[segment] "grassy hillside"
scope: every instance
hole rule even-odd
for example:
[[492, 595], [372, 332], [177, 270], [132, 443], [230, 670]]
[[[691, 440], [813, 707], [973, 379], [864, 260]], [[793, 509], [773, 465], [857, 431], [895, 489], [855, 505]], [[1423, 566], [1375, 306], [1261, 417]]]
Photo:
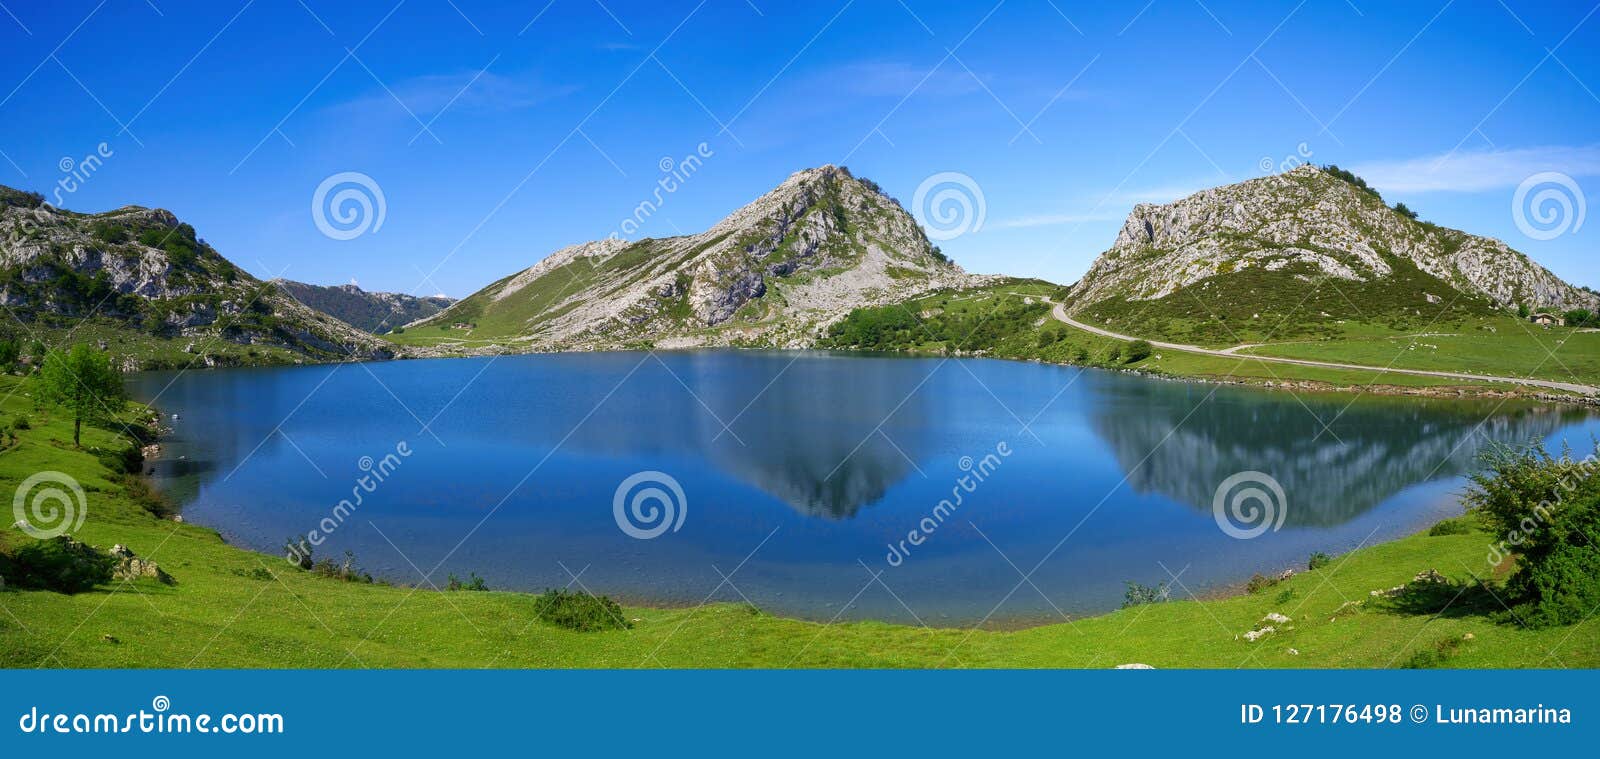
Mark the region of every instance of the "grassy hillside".
[[[833, 327], [821, 345], [832, 348], [914, 352], [938, 355], [974, 354], [994, 357], [1142, 371], [1175, 376], [1258, 383], [1302, 383], [1325, 388], [1461, 389], [1474, 392], [1508, 392], [1509, 386], [1363, 370], [1348, 370], [1280, 364], [1253, 360], [1243, 352], [1233, 358], [1156, 349], [1147, 357], [1135, 360], [1130, 343], [1090, 334], [1052, 318], [1040, 296], [1060, 299], [1062, 288], [1036, 280], [1008, 280], [980, 288], [938, 292], [906, 303], [856, 311]], [[1451, 368], [1426, 365], [1414, 355], [1395, 356], [1403, 346], [1380, 358], [1376, 354], [1359, 361], [1354, 355], [1336, 358], [1299, 352], [1321, 343], [1307, 342], [1261, 348], [1262, 353], [1406, 368]], [[1525, 376], [1529, 371], [1516, 361], [1538, 349], [1538, 342], [1518, 340], [1505, 328], [1514, 324], [1500, 326], [1507, 345], [1505, 353], [1481, 355], [1474, 371]], [[1568, 367], [1591, 365], [1580, 354], [1596, 335], [1583, 333], [1585, 339], [1560, 348], [1557, 353]], [[1450, 345], [1464, 354], [1476, 355], [1472, 337]]]
[[[211, 530], [160, 518], [97, 457], [129, 444], [115, 426], [86, 430], [84, 451], [70, 447], [70, 423], [58, 412], [34, 407], [28, 387], [15, 377], [0, 377], [0, 416], [29, 418], [30, 426], [0, 452], [0, 486], [9, 489], [36, 471], [57, 470], [78, 479], [88, 491], [88, 516], [76, 537], [103, 550], [118, 542], [161, 565], [177, 582], [117, 581], [78, 595], [10, 588], [0, 592], [0, 666], [19, 667], [1107, 667], [1135, 661], [1161, 667], [1504, 667], [1600, 667], [1600, 620], [1534, 631], [1490, 619], [1499, 607], [1487, 592], [1451, 585], [1406, 601], [1371, 597], [1369, 591], [1402, 584], [1431, 568], [1457, 581], [1486, 572], [1485, 547], [1492, 538], [1470, 526], [1369, 547], [1269, 587], [1222, 600], [1157, 602], [1093, 618], [1010, 632], [918, 628], [877, 623], [821, 624], [776, 618], [742, 606], [721, 604], [697, 609], [622, 608], [632, 629], [577, 633], [540, 620], [533, 595], [497, 592], [448, 592], [340, 581], [294, 568], [281, 559], [229, 547]], [[1294, 620], [1257, 643], [1242, 639], [1270, 612]], [[0, 531], [0, 550], [14, 551], [33, 540], [12, 528]]]
[[391, 346], [303, 305], [227, 260], [189, 225], [166, 210], [129, 206], [102, 213], [86, 214], [52, 207], [40, 195], [0, 187], [0, 298], [8, 317], [0, 336], [25, 343], [83, 340], [86, 332], [106, 341], [119, 366], [130, 361], [144, 368], [207, 364], [272, 363], [389, 357]]
[[1499, 314], [1485, 298], [1456, 292], [1449, 284], [1422, 271], [1407, 259], [1389, 256], [1393, 275], [1361, 283], [1319, 277], [1313, 267], [1299, 262], [1274, 271], [1255, 267], [1209, 277], [1157, 300], [1108, 299], [1083, 308], [1076, 317], [1123, 334], [1208, 347], [1225, 347], [1248, 342], [1336, 338], [1358, 328], [1395, 334], [1458, 329]]

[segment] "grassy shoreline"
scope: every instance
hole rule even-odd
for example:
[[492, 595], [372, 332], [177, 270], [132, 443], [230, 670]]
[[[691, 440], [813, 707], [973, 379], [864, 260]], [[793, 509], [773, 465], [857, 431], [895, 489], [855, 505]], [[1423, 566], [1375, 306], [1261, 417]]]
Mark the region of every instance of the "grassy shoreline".
[[[632, 629], [577, 633], [539, 620], [534, 593], [450, 592], [338, 581], [296, 569], [282, 560], [229, 545], [210, 529], [156, 517], [96, 456], [128, 444], [122, 433], [100, 428], [85, 429], [84, 451], [70, 446], [70, 422], [35, 407], [17, 378], [0, 378], [0, 414], [28, 414], [33, 425], [0, 454], [0, 483], [12, 488], [36, 470], [62, 471], [84, 484], [89, 512], [76, 538], [103, 549], [119, 543], [158, 563], [178, 581], [170, 586], [151, 579], [119, 581], [76, 595], [9, 589], [0, 592], [0, 667], [1107, 667], [1135, 662], [1160, 667], [1388, 667], [1416, 664], [1468, 667], [1600, 666], [1600, 619], [1569, 627], [1529, 630], [1490, 620], [1494, 601], [1465, 588], [1442, 614], [1371, 594], [1434, 569], [1458, 582], [1489, 573], [1483, 554], [1492, 537], [1474, 528], [1458, 535], [1416, 535], [1361, 549], [1260, 591], [1204, 601], [1173, 600], [1076, 620], [1009, 631], [922, 628], [873, 622], [825, 624], [774, 617], [741, 605], [721, 604], [695, 608], [622, 607]], [[1294, 620], [1255, 643], [1242, 638], [1271, 612]], [[11, 545], [31, 539], [8, 527], [0, 540]]]

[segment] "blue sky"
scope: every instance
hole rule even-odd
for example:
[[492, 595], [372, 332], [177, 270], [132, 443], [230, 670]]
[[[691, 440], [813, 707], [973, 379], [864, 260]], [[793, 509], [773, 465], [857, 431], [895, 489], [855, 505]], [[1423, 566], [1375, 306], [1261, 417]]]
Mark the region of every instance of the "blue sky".
[[[460, 297], [565, 245], [607, 236], [655, 189], [663, 157], [683, 158], [704, 143], [710, 158], [632, 237], [697, 232], [801, 168], [841, 162], [909, 204], [921, 182], [940, 171], [965, 174], [982, 191], [983, 225], [940, 245], [967, 269], [1074, 281], [1113, 240], [1130, 206], [1262, 175], [1302, 160], [1350, 166], [1430, 220], [1503, 239], [1570, 280], [1600, 286], [1600, 222], [1558, 212], [1557, 235], [1524, 233], [1511, 206], [1519, 184], [1542, 171], [1568, 176], [1583, 207], [1600, 187], [1600, 23], [1591, 3], [1332, 0], [1281, 3], [1166, 0], [1087, 4], [1054, 0], [936, 3], [927, 0], [634, 2], [619, 0], [392, 0], [368, 3], [297, 0], [0, 0], [0, 183], [55, 195], [66, 166], [106, 147], [102, 165], [61, 195], [63, 207], [94, 212], [132, 203], [170, 208], [227, 256], [257, 275]], [[322, 234], [311, 209], [319, 183], [343, 171], [368, 175], [383, 192], [383, 223], [348, 240]]]

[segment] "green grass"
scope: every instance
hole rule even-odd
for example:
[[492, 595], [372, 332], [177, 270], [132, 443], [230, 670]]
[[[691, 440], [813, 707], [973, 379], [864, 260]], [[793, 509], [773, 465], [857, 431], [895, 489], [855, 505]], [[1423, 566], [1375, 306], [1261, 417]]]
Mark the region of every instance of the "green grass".
[[[26, 414], [32, 423], [14, 446], [0, 450], [0, 487], [10, 490], [35, 471], [56, 470], [77, 478], [88, 491], [88, 517], [76, 537], [103, 550], [118, 542], [157, 562], [178, 580], [170, 586], [144, 579], [70, 596], [41, 591], [0, 590], [0, 666], [17, 667], [1105, 667], [1136, 661], [1160, 667], [1395, 667], [1409, 665], [1468, 667], [1600, 667], [1600, 621], [1531, 631], [1490, 620], [1494, 605], [1479, 597], [1439, 615], [1368, 597], [1369, 590], [1392, 587], [1429, 568], [1458, 579], [1487, 571], [1484, 556], [1490, 537], [1479, 530], [1435, 537], [1422, 534], [1359, 550], [1261, 592], [1202, 602], [1177, 600], [1018, 631], [928, 629], [871, 622], [826, 625], [774, 617], [740, 605], [721, 604], [695, 609], [620, 608], [629, 628], [580, 632], [541, 621], [539, 595], [503, 592], [446, 592], [340, 581], [290, 567], [283, 559], [228, 546], [210, 529], [157, 518], [117, 482], [92, 451], [72, 449], [68, 422], [58, 412], [35, 408], [20, 379], [0, 376], [0, 415]], [[1292, 627], [1252, 644], [1239, 637], [1271, 611], [1291, 616]], [[112, 427], [85, 429], [85, 447], [110, 451], [127, 443]], [[12, 547], [31, 538], [6, 527], [0, 541]]]
[[[1418, 269], [1409, 259], [1388, 256], [1391, 275], [1363, 283], [1323, 276], [1312, 264], [1292, 263], [1273, 272], [1257, 266], [1208, 277], [1155, 300], [1128, 300], [1118, 297], [1086, 305], [1076, 317], [1123, 334], [1207, 347], [1222, 347], [1251, 342], [1340, 338], [1355, 330], [1401, 334], [1420, 331], [1452, 331], [1498, 313], [1481, 297], [1458, 294], [1451, 285]], [[1430, 303], [1428, 295], [1440, 300]]]
[[1245, 350], [1254, 354], [1407, 368], [1524, 377], [1600, 386], [1600, 332], [1587, 332], [1568, 327], [1541, 327], [1511, 316], [1466, 321], [1444, 329], [1431, 329], [1423, 335], [1349, 334], [1332, 340], [1273, 344]]
[[[104, 341], [115, 365], [119, 365], [124, 358], [131, 358], [144, 370], [207, 366], [204, 359], [209, 356], [216, 364], [227, 366], [256, 366], [292, 364], [298, 361], [315, 360], [289, 350], [273, 346], [240, 344], [219, 337], [205, 336], [168, 338], [129, 328], [121, 322], [99, 318], [91, 318], [65, 327], [39, 322], [29, 324], [26, 330], [13, 323], [11, 330], [0, 328], [0, 332], [21, 340], [25, 345], [36, 338], [49, 346], [81, 342], [97, 345]], [[192, 344], [192, 352], [184, 350]]]
[[[1508, 386], [1376, 371], [1311, 367], [1260, 361], [1243, 354], [1234, 357], [1207, 355], [1157, 348], [1147, 360], [1127, 362], [1128, 342], [1093, 335], [1049, 317], [1049, 308], [1038, 297], [1060, 298], [1060, 287], [1037, 280], [1009, 280], [979, 288], [935, 293], [897, 305], [857, 310], [835, 328], [823, 347], [899, 351], [939, 355], [970, 354], [1107, 368], [1135, 369], [1156, 374], [1248, 383], [1293, 383], [1311, 389], [1389, 389], [1441, 388], [1506, 391]], [[1025, 302], [1030, 296], [1036, 299], [1031, 306]]]

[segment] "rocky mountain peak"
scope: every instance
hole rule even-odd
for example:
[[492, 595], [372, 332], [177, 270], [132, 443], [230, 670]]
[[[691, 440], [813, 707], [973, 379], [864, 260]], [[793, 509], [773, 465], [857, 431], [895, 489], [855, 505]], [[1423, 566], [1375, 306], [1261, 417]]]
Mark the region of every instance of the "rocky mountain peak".
[[862, 305], [968, 281], [968, 276], [936, 250], [911, 215], [870, 180], [859, 179], [843, 166], [825, 165], [793, 173], [780, 184], [696, 235], [631, 241], [612, 238], [561, 249], [530, 268], [493, 284], [419, 327], [474, 323], [487, 314], [516, 312], [515, 336], [544, 345], [606, 345], [658, 340], [673, 344], [716, 344], [752, 340], [788, 345], [810, 344], [817, 328]]
[[1391, 208], [1376, 194], [1328, 170], [1308, 165], [1287, 172], [1205, 190], [1167, 204], [1138, 204], [1132, 209], [1113, 246], [1100, 256], [1072, 290], [1079, 307], [1115, 297], [1133, 300], [1157, 300], [1203, 280], [1249, 269], [1293, 271], [1307, 283], [1323, 275], [1350, 282], [1371, 282], [1392, 276], [1397, 265], [1413, 266], [1453, 288], [1484, 298], [1504, 308], [1519, 304], [1555, 309], [1595, 306], [1597, 297], [1563, 281], [1502, 242], [1418, 221]]

